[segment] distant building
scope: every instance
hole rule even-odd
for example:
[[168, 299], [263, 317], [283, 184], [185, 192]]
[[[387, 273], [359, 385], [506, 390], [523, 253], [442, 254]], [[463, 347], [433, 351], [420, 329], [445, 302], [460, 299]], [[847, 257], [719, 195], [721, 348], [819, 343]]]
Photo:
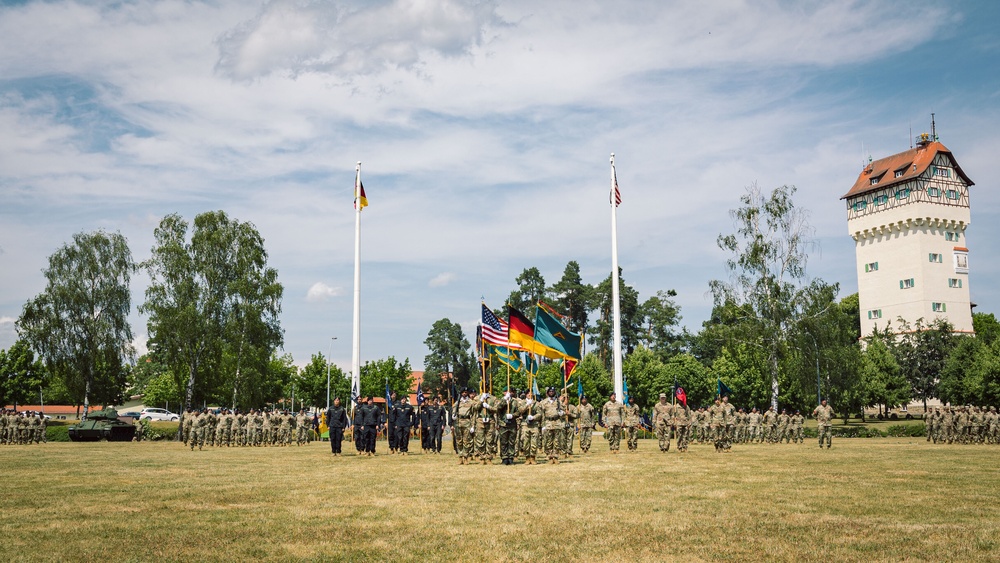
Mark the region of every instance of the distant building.
[[869, 163], [862, 171], [853, 187], [840, 199], [846, 200], [849, 232], [855, 241], [862, 336], [870, 335], [874, 328], [884, 329], [890, 323], [895, 333], [900, 330], [899, 317], [912, 325], [921, 318], [925, 325], [939, 318], [947, 320], [957, 332], [973, 332], [969, 282], [969, 246], [966, 241], [966, 231], [970, 223], [970, 204], [969, 189], [974, 183], [963, 171], [952, 153], [932, 135], [921, 134], [915, 148]]

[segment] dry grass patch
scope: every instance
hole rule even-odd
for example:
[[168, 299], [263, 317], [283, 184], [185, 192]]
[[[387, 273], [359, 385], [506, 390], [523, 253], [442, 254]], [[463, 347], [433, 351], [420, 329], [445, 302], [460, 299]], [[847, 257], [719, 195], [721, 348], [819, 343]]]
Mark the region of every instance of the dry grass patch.
[[325, 444], [286, 448], [209, 449], [192, 452], [175, 443], [68, 443], [2, 448], [6, 477], [0, 482], [0, 557], [4, 560], [390, 560], [704, 560], [774, 560], [825, 561], [998, 559], [1000, 477], [995, 473], [996, 446], [934, 446], [916, 438], [838, 440], [831, 451], [813, 445], [737, 445], [731, 454], [719, 455], [709, 446], [695, 446], [687, 455], [658, 453], [654, 441], [642, 441], [639, 453], [614, 456], [603, 450], [553, 466], [459, 466], [453, 454], [332, 458]]

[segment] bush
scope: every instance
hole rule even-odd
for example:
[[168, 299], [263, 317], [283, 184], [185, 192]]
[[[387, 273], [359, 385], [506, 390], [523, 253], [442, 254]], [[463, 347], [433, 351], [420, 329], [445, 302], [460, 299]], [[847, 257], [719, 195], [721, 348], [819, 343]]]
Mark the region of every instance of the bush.
[[48, 442], [68, 442], [70, 441], [68, 433], [68, 426], [64, 424], [50, 424], [46, 428], [46, 438]]
[[917, 425], [911, 424], [909, 425], [892, 425], [887, 428], [887, 435], [890, 437], [926, 437], [925, 427], [922, 425]]
[[150, 440], [154, 441], [167, 440], [167, 441], [174, 440], [177, 434], [178, 426], [177, 422], [150, 422], [146, 427], [146, 431], [144, 436], [144, 440]]

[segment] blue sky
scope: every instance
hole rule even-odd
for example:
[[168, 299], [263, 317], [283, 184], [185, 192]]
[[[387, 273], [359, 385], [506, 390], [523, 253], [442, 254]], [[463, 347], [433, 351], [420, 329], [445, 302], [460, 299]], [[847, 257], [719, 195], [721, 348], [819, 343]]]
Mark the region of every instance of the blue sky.
[[[818, 245], [809, 262], [809, 275], [842, 284], [842, 296], [856, 291], [854, 252], [841, 196], [851, 187], [868, 153], [877, 159], [909, 148], [909, 135], [929, 130], [930, 112], [936, 113], [939, 136], [973, 180], [970, 289], [979, 311], [1000, 313], [1000, 196], [994, 186], [1000, 166], [1000, 4], [993, 2], [623, 2], [332, 1], [105, 2], [0, 2], [0, 349], [16, 339], [13, 323], [25, 302], [43, 289], [46, 258], [76, 232], [104, 229], [124, 233], [137, 260], [148, 258], [155, 224], [169, 212], [187, 217], [218, 208], [259, 228], [284, 287], [285, 350], [301, 365], [337, 337], [332, 358], [344, 368], [350, 367], [354, 162], [359, 161], [371, 205], [363, 213], [362, 360], [408, 357], [419, 368], [427, 351], [422, 343], [433, 322], [446, 316], [473, 334], [481, 298], [499, 307], [524, 267], [537, 266], [551, 285], [570, 259], [580, 263], [585, 282], [598, 283], [610, 272], [608, 157], [614, 151], [623, 198], [619, 213], [620, 260], [625, 279], [645, 299], [661, 289], [677, 289], [684, 325], [696, 330], [711, 310], [708, 281], [727, 275], [715, 237], [733, 229], [728, 214], [748, 184], [798, 186], [797, 203], [810, 211]], [[138, 349], [145, 348], [145, 318], [132, 314]], [[133, 281], [134, 306], [140, 305], [148, 279], [141, 273]]]

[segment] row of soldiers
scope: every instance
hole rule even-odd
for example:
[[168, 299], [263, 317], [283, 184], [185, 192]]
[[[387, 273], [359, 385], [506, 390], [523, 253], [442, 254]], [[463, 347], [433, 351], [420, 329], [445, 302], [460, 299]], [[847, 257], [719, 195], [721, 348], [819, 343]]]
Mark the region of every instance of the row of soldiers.
[[181, 417], [181, 430], [183, 442], [193, 450], [196, 446], [200, 451], [205, 445], [223, 447], [264, 446], [289, 446], [294, 442], [300, 446], [312, 440], [312, 417], [303, 409], [297, 414], [293, 414], [288, 411], [277, 411], [253, 409], [245, 413], [235, 410], [222, 409], [217, 412], [209, 409], [197, 410], [188, 409]]
[[[759, 409], [753, 408], [748, 412], [743, 408], [737, 409], [733, 414], [732, 442], [740, 444], [747, 443], [803, 443], [804, 439], [803, 431], [805, 418], [798, 409], [793, 413], [783, 408], [779, 414], [772, 406], [762, 413]], [[700, 408], [691, 412], [690, 441], [700, 443], [711, 441], [711, 409]]]
[[42, 412], [24, 411], [19, 412], [12, 409], [3, 409], [0, 413], [0, 444], [7, 445], [18, 445], [36, 444], [46, 442], [46, 420]]
[[968, 444], [977, 443], [996, 444], [1000, 443], [1000, 416], [995, 406], [983, 407], [968, 405], [966, 406], [949, 406], [937, 407], [925, 414], [924, 422], [928, 441], [935, 443], [955, 443]]

